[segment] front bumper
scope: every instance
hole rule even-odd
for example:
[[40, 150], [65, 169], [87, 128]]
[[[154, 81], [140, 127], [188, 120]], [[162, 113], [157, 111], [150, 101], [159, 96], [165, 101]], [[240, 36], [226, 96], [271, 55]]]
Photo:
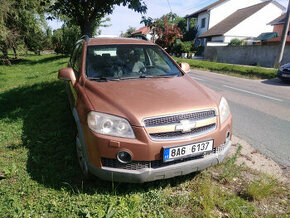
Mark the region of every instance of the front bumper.
[[178, 163], [171, 165], [158, 168], [149, 168], [138, 170], [130, 170], [113, 168], [107, 167], [97, 168], [89, 163], [89, 171], [96, 176], [104, 180], [112, 181], [116, 182], [137, 183], [142, 183], [156, 180], [172, 178], [173, 177], [185, 175], [197, 171], [199, 171], [222, 162], [229, 150], [232, 143], [233, 142], [229, 141], [219, 146], [218, 147], [215, 153], [212, 153], [201, 158]]
[[281, 71], [282, 70], [279, 70], [277, 76], [279, 78], [282, 80], [286, 81], [290, 81], [290, 73]]

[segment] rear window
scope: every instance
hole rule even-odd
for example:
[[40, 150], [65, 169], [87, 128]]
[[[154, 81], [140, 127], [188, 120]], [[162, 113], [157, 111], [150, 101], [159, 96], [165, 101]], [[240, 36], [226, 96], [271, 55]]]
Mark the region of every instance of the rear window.
[[159, 48], [153, 45], [102, 45], [100, 46], [88, 46], [87, 50], [86, 63], [86, 74], [88, 78], [114, 78], [118, 79], [127, 78], [138, 78], [144, 76], [154, 77], [155, 76], [178, 76], [182, 75], [180, 71], [167, 55]]

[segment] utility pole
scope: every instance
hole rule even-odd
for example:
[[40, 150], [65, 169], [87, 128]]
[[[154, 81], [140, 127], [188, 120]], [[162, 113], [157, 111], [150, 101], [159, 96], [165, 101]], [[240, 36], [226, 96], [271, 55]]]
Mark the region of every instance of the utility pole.
[[290, 0], [288, 2], [288, 8], [286, 14], [285, 22], [282, 35], [279, 49], [279, 53], [275, 63], [275, 67], [279, 67], [283, 58], [285, 46], [286, 44], [288, 32], [290, 20]]

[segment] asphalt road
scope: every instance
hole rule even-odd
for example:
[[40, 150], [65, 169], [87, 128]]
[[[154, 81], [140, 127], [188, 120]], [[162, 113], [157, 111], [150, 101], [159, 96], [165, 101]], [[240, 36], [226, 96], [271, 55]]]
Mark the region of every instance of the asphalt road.
[[283, 166], [288, 167], [290, 166], [290, 83], [282, 83], [279, 79], [263, 80], [251, 80], [222, 75], [204, 71], [192, 70], [189, 74], [198, 82], [218, 92], [228, 100], [233, 117], [233, 134], [238, 137], [246, 141], [256, 149]]

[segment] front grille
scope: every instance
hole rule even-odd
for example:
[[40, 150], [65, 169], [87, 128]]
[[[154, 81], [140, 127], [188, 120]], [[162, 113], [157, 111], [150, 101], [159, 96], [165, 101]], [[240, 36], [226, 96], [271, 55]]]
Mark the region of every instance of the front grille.
[[208, 111], [194, 112], [182, 114], [165, 116], [164, 117], [152, 118], [148, 118], [144, 120], [145, 127], [151, 127], [165, 125], [174, 124], [178, 123], [182, 120], [189, 120], [187, 119], [194, 120], [199, 120], [211, 118], [216, 116], [215, 110], [210, 110]]
[[213, 151], [197, 156], [190, 157], [173, 161], [169, 162], [163, 162], [163, 160], [147, 161], [132, 161], [131, 163], [125, 164], [121, 163], [116, 159], [102, 158], [102, 166], [105, 167], [116, 168], [120, 169], [133, 170], [139, 170], [147, 168], [150, 168], [155, 169], [164, 167], [188, 161], [202, 158], [206, 155], [208, 155], [214, 153], [215, 153], [215, 148]]
[[159, 141], [179, 140], [192, 138], [206, 134], [207, 134], [216, 129], [216, 125], [217, 117], [215, 109], [210, 109], [208, 110], [198, 111], [185, 113], [175, 114], [164, 116], [147, 118], [143, 120], [144, 126], [149, 136], [152, 140]]
[[211, 124], [209, 125], [193, 129], [192, 131], [184, 133], [180, 131], [171, 132], [155, 133], [149, 134], [152, 139], [155, 140], [159, 140], [176, 139], [183, 138], [194, 137], [199, 135], [204, 134], [213, 130], [216, 128], [216, 124]]
[[290, 72], [290, 69], [284, 69], [283, 72]]

